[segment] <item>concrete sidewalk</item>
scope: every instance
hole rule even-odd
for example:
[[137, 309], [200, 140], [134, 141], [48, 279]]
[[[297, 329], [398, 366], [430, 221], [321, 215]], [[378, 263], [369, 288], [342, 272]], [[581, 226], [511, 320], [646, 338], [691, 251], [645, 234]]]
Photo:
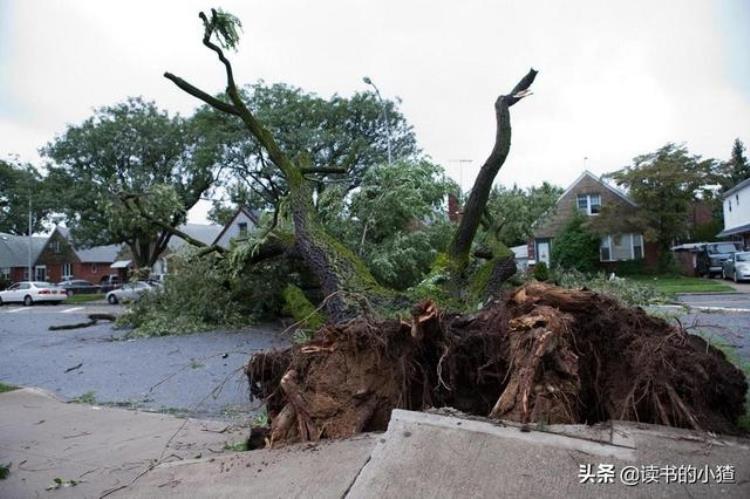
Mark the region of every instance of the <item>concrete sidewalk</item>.
[[[619, 422], [596, 425], [556, 425], [538, 428], [468, 417], [445, 409], [436, 414], [394, 410], [386, 433], [362, 435], [352, 439], [295, 445], [280, 449], [222, 453], [224, 444], [242, 441], [247, 432], [204, 421], [178, 419], [171, 416], [64, 403], [36, 390], [24, 389], [0, 395], [0, 463], [13, 462], [9, 478], [0, 482], [0, 497], [10, 499], [40, 496], [63, 497], [186, 498], [282, 497], [365, 498], [436, 497], [648, 497], [750, 497], [750, 441], [658, 426]], [[57, 478], [69, 485], [72, 479], [82, 483], [46, 492]]]
[[[41, 390], [27, 388], [0, 394], [0, 464], [12, 463], [8, 478], [0, 481], [0, 498], [7, 499], [47, 496], [79, 498], [99, 497], [108, 491], [127, 484], [158, 462], [168, 462], [222, 454], [225, 444], [241, 441], [247, 436], [247, 431], [229, 427], [223, 423], [178, 418], [168, 415], [66, 403]], [[56, 485], [55, 478], [61, 482], [59, 489], [45, 490]], [[71, 482], [81, 482], [73, 487]]]
[[[244, 453], [216, 459], [174, 463], [156, 468], [121, 496], [142, 498], [325, 497], [377, 498], [430, 497], [667, 497], [750, 497], [750, 448], [748, 440], [712, 437], [684, 430], [620, 422], [592, 427], [581, 425], [552, 426], [541, 430], [522, 431], [519, 425], [506, 425], [458, 417], [395, 410], [386, 434], [355, 439]], [[625, 485], [620, 478], [622, 469], [638, 471], [637, 485]], [[715, 475], [716, 465], [732, 465], [735, 473], [732, 483], [726, 483], [728, 476]], [[678, 483], [690, 479], [690, 469], [696, 482], [708, 477], [708, 483]], [[591, 473], [591, 480], [581, 484], [581, 470]], [[658, 483], [640, 483], [652, 479], [654, 468], [657, 472]]]

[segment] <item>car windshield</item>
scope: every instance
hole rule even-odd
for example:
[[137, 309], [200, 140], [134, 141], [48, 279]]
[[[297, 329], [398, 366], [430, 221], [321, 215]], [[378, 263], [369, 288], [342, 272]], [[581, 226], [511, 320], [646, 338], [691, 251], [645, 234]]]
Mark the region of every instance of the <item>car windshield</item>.
[[721, 254], [728, 253], [733, 253], [737, 251], [737, 248], [732, 244], [717, 244], [709, 245], [708, 248], [710, 253], [717, 253]]
[[35, 287], [40, 288], [51, 288], [55, 286], [51, 283], [47, 282], [36, 281], [32, 283]]
[[748, 262], [750, 262], [750, 252], [745, 252], [743, 253], [737, 253], [735, 256], [737, 261]]

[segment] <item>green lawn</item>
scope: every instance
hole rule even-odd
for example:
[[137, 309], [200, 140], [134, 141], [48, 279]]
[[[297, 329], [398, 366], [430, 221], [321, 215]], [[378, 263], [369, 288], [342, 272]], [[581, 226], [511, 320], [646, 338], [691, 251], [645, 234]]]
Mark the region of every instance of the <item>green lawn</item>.
[[73, 295], [67, 298], [63, 303], [66, 304], [72, 304], [81, 303], [100, 300], [104, 299], [105, 295], [101, 293], [94, 294], [79, 294]]
[[670, 276], [664, 276], [637, 275], [639, 276], [629, 276], [628, 278], [642, 283], [652, 285], [659, 291], [665, 294], [671, 295], [679, 293], [704, 293], [735, 292], [734, 288], [721, 280], [717, 279], [713, 279], [668, 275]]
[[18, 388], [18, 387], [1, 382], [0, 383], [0, 393], [2, 393], [12, 391]]

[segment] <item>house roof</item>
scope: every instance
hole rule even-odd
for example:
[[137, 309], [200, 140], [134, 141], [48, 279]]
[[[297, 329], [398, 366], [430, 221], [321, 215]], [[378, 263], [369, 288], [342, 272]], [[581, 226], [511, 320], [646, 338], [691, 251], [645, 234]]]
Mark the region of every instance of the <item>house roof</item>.
[[259, 224], [261, 212], [258, 210], [252, 210], [244, 206], [240, 206], [229, 221], [225, 224], [221, 230], [217, 235], [212, 242], [212, 244], [217, 244], [226, 231], [232, 226], [241, 213], [245, 215], [257, 226]]
[[750, 186], [750, 178], [748, 178], [740, 182], [722, 194], [723, 199], [725, 199], [729, 196], [745, 188], [746, 187]]
[[557, 201], [559, 203], [569, 192], [575, 188], [575, 186], [588, 176], [589, 177], [628, 203], [637, 208], [637, 205], [627, 194], [606, 182], [588, 170], [585, 170], [560, 196]]
[[750, 224], [746, 224], [744, 225], [735, 227], [730, 229], [726, 229], [721, 232], [716, 236], [720, 238], [732, 236], [744, 233], [750, 233]]
[[114, 243], [113, 245], [97, 246], [85, 249], [79, 249], [75, 250], [78, 257], [82, 263], [110, 263], [115, 261], [123, 246]]
[[[0, 268], [19, 267], [27, 267], [29, 259], [29, 236], [18, 236], [4, 233], [0, 233]], [[32, 264], [37, 261], [45, 246], [48, 240], [48, 236], [31, 236], [31, 256]]]
[[[178, 227], [179, 230], [196, 239], [210, 246], [223, 229], [222, 225], [214, 224], [201, 224], [187, 223]], [[174, 251], [181, 248], [187, 244], [185, 240], [176, 235], [172, 236], [168, 244], [169, 248]]]

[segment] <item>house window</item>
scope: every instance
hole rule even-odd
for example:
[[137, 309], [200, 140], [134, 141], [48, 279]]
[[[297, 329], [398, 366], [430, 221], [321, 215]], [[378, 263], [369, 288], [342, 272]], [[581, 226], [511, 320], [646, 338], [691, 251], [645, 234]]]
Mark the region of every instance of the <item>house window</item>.
[[58, 240], [55, 240], [51, 241], [50, 246], [51, 250], [58, 255], [61, 251], [61, 246], [59, 241]]
[[7, 267], [3, 267], [5, 268], [0, 268], [0, 278], [2, 278], [6, 280], [10, 280], [10, 276], [11, 268]]
[[248, 227], [246, 222], [240, 222], [242, 223], [238, 223], [240, 237], [247, 237]]
[[608, 235], [601, 238], [600, 249], [600, 261], [616, 261], [640, 259], [644, 257], [644, 247], [642, 234], [618, 234], [616, 235]]
[[62, 265], [62, 278], [64, 279], [68, 279], [73, 277], [72, 266], [72, 264], [68, 263], [66, 263]]
[[47, 277], [47, 270], [45, 265], [40, 265], [35, 267], [35, 269], [34, 276], [36, 281], [46, 281]]
[[577, 197], [577, 206], [579, 210], [589, 215], [595, 215], [601, 213], [601, 196], [598, 194], [579, 194]]

